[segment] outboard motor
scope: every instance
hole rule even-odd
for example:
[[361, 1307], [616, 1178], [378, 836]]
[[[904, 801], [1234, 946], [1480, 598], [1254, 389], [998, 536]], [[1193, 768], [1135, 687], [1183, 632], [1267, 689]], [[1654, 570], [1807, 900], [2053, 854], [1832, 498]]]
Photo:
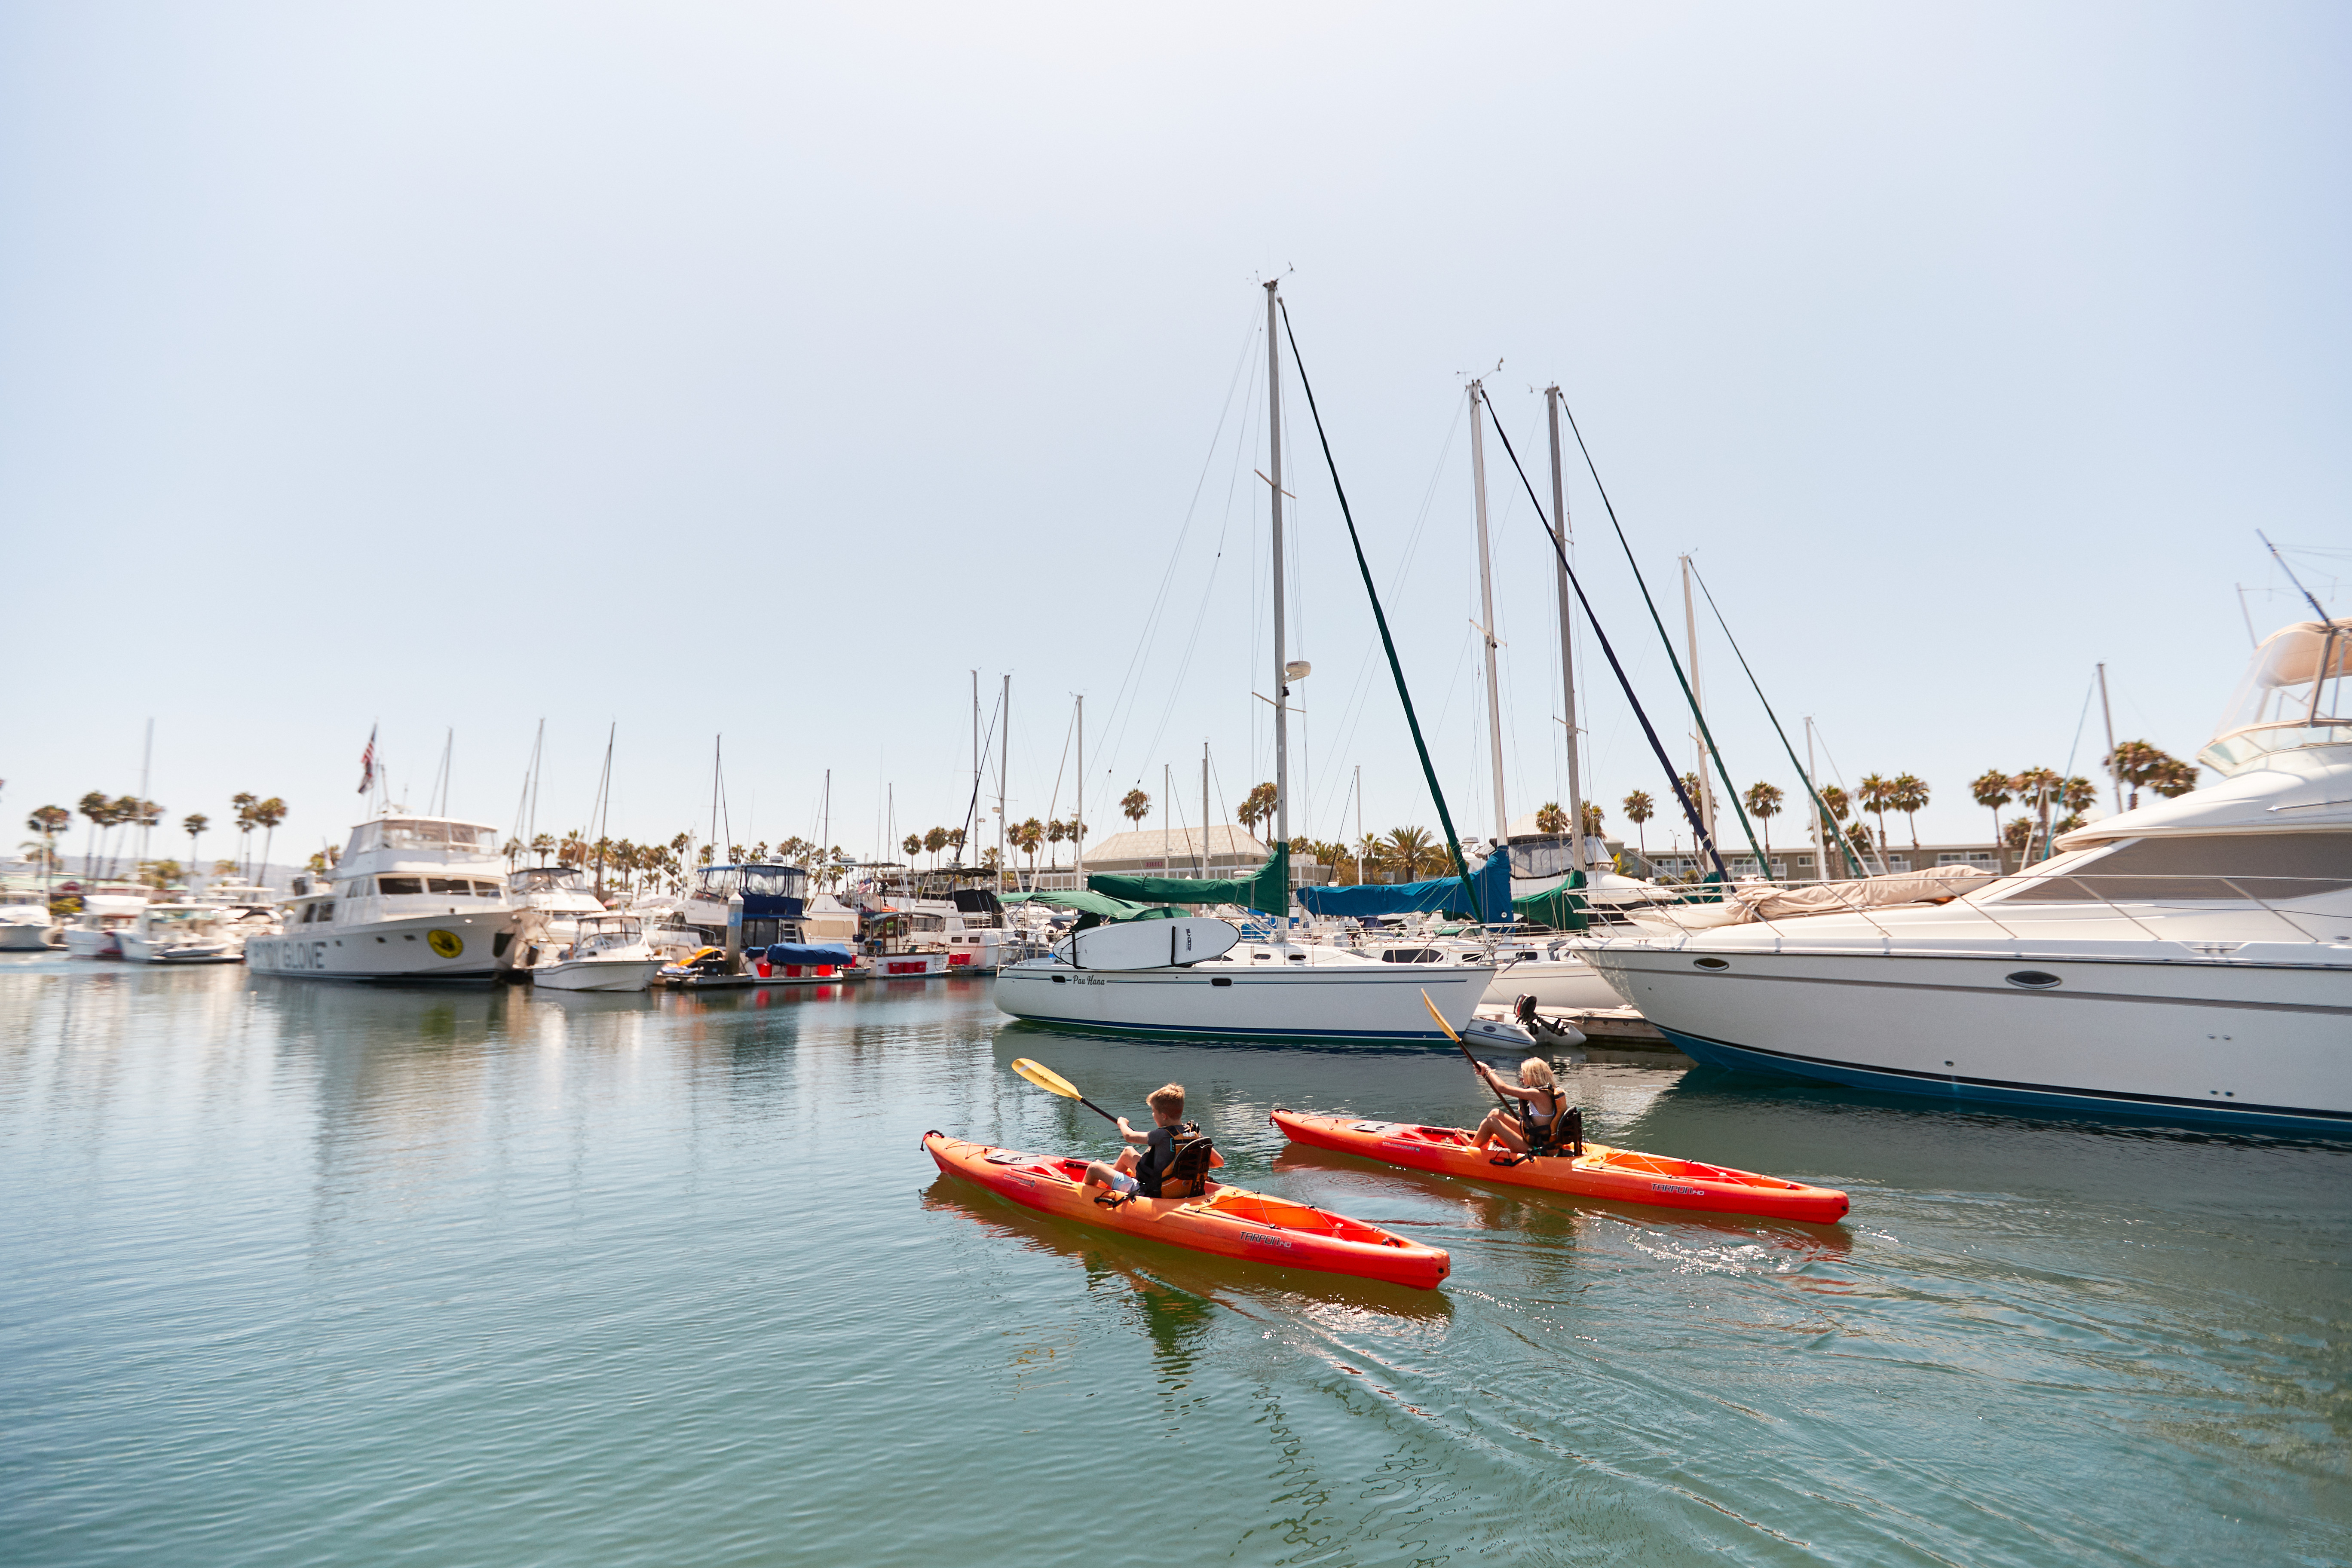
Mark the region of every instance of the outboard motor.
[[1538, 1001], [1533, 994], [1522, 994], [1517, 996], [1514, 1005], [1514, 1016], [1519, 1024], [1533, 1030], [1538, 1023], [1537, 1008]]

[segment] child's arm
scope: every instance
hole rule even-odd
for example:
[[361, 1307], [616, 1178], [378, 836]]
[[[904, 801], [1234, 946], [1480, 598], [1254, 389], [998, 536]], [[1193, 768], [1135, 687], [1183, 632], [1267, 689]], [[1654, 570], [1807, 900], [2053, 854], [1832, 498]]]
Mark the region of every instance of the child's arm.
[[1142, 1143], [1148, 1142], [1150, 1134], [1149, 1130], [1139, 1131], [1133, 1128], [1124, 1116], [1118, 1119], [1118, 1127], [1123, 1138], [1130, 1142]]

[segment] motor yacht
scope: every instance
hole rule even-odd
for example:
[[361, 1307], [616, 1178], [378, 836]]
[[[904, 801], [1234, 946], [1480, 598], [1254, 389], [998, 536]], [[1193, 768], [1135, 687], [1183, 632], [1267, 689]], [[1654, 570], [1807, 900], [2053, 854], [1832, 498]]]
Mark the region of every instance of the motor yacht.
[[238, 930], [238, 911], [231, 906], [188, 899], [175, 899], [147, 903], [131, 925], [118, 933], [122, 957], [128, 962], [167, 964], [233, 963], [242, 962], [247, 933]]
[[544, 951], [527, 971], [533, 986], [555, 990], [587, 992], [639, 992], [647, 990], [664, 961], [646, 942], [643, 924], [636, 916], [618, 913], [572, 915], [571, 941], [560, 948]]
[[144, 896], [125, 892], [90, 892], [83, 895], [83, 909], [64, 929], [64, 946], [69, 957], [94, 959], [121, 959], [123, 955], [120, 939], [122, 932], [134, 925], [148, 901]]
[[1645, 918], [1643, 934], [1581, 938], [1574, 943], [1629, 1003], [1696, 1060], [1959, 1102], [1995, 1103], [2345, 1135], [2352, 1131], [2352, 621], [2291, 625], [2264, 641], [2200, 762], [2220, 782], [2093, 823], [2058, 839], [2053, 858], [1942, 901], [1797, 916], [1761, 915], [1683, 931]]
[[503, 864], [498, 859], [499, 830], [489, 826], [450, 819], [389, 815], [358, 825], [331, 874], [298, 877], [294, 897], [285, 904], [283, 931], [253, 937], [245, 944], [247, 965], [257, 972], [301, 977], [370, 980], [488, 980], [511, 965], [519, 911], [505, 898]]
[[50, 932], [57, 924], [47, 901], [37, 894], [21, 900], [0, 904], [0, 951], [42, 951], [51, 947]]

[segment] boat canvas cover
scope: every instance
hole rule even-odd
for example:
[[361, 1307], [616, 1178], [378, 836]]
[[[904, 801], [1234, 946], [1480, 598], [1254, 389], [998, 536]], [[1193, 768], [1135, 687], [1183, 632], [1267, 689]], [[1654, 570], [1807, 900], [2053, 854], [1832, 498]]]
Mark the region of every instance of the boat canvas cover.
[[1301, 904], [1313, 915], [1356, 918], [1415, 912], [1479, 914], [1500, 920], [1500, 911], [1511, 909], [1509, 853], [1506, 848], [1492, 851], [1474, 876], [1481, 911], [1465, 910], [1462, 879], [1452, 876], [1397, 884], [1301, 888], [1297, 893]]
[[1261, 869], [1250, 877], [1232, 879], [1184, 879], [1105, 874], [1089, 875], [1088, 887], [1092, 891], [1139, 903], [1183, 905], [1234, 904], [1265, 913], [1281, 913], [1288, 907], [1288, 854], [1286, 846], [1278, 846]]
[[855, 956], [845, 943], [792, 943], [779, 942], [766, 948], [766, 961], [772, 964], [810, 967], [835, 966], [845, 967], [855, 964]]
[[1035, 902], [1092, 915], [1104, 921], [1121, 921], [1132, 920], [1181, 918], [1181, 910], [1163, 906], [1147, 906], [1087, 890], [1039, 890], [1004, 894], [1002, 900], [1005, 904]]
[[1586, 901], [1580, 890], [1586, 885], [1583, 872], [1571, 871], [1566, 880], [1543, 892], [1512, 899], [1513, 910], [1522, 921], [1548, 926], [1556, 931], [1582, 931], [1589, 928]]

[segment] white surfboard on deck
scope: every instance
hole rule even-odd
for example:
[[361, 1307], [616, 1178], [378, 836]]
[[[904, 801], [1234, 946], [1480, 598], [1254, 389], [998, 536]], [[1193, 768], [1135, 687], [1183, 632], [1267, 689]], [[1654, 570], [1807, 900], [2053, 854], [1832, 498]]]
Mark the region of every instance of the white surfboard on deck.
[[1190, 917], [1173, 920], [1150, 920], [1102, 924], [1076, 933], [1054, 945], [1054, 955], [1079, 970], [1129, 971], [1187, 965], [1223, 956], [1239, 942], [1241, 932], [1229, 921], [1211, 917]]

